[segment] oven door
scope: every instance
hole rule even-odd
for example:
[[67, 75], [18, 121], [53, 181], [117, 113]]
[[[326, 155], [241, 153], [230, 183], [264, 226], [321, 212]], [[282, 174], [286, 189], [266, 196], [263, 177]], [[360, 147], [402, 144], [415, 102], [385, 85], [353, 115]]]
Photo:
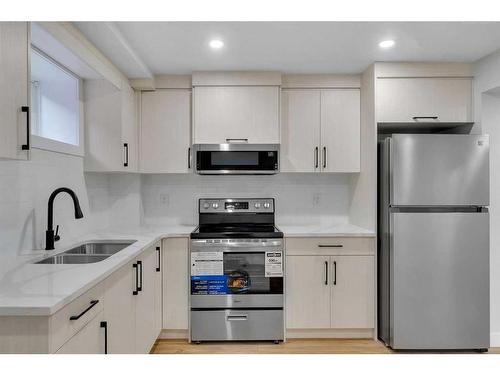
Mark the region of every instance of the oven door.
[[195, 158], [196, 172], [200, 174], [275, 174], [279, 172], [279, 145], [275, 144], [198, 144], [193, 146]]
[[283, 273], [284, 255], [282, 249], [282, 239], [269, 241], [269, 246], [261, 244], [268, 242], [259, 242], [253, 246], [248, 243], [238, 246], [238, 242], [210, 245], [204, 248], [200, 248], [192, 245], [190, 257], [191, 261], [190, 300], [192, 309], [223, 308], [283, 307]]

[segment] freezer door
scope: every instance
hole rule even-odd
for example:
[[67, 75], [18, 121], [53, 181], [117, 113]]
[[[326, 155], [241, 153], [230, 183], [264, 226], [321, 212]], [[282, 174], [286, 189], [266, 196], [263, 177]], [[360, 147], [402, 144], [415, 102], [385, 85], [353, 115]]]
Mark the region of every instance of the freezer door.
[[398, 134], [393, 136], [389, 142], [391, 150], [390, 166], [391, 200], [391, 206], [489, 206], [489, 137], [485, 135]]
[[489, 347], [489, 224], [488, 213], [400, 213], [391, 213], [391, 251], [390, 322], [390, 345], [395, 349], [476, 349]]

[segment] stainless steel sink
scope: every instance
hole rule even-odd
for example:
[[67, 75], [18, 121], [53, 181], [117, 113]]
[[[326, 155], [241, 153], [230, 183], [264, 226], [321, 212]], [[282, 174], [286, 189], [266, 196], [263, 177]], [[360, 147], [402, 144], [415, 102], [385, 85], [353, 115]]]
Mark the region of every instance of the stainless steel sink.
[[62, 254], [73, 254], [96, 255], [112, 255], [122, 250], [137, 241], [124, 241], [122, 242], [92, 242], [83, 244], [79, 246], [66, 251]]
[[98, 241], [85, 243], [79, 246], [70, 249], [62, 253], [44, 259], [34, 263], [37, 264], [86, 264], [99, 262], [106, 259], [112, 255], [115, 254], [137, 241], [134, 240], [129, 240], [125, 241]]
[[52, 256], [37, 262], [34, 264], [86, 264], [99, 262], [109, 257], [111, 255], [70, 255], [62, 254], [58, 255]]

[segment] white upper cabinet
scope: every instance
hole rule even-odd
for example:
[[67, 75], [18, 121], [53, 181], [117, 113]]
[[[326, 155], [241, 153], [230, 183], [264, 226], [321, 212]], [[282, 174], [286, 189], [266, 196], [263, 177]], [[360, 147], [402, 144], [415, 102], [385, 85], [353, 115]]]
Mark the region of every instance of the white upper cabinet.
[[404, 123], [427, 122], [458, 123], [473, 122], [472, 105], [472, 79], [467, 77], [461, 78], [448, 78], [435, 77], [431, 78], [378, 78], [376, 84], [376, 101], [377, 123]]
[[321, 90], [282, 90], [282, 109], [281, 146], [280, 151], [281, 155], [280, 164], [280, 168], [281, 172], [314, 172], [320, 170], [319, 158], [321, 115]]
[[85, 112], [85, 170], [99, 172], [136, 172], [138, 165], [138, 152], [136, 110], [134, 91], [128, 86], [124, 84], [122, 90], [117, 90], [112, 84], [105, 80], [86, 80], [84, 84]]
[[29, 63], [29, 24], [25, 22], [0, 22], [0, 159], [27, 159], [28, 155], [30, 133], [28, 120], [29, 112]]
[[280, 143], [279, 124], [279, 102], [280, 90], [278, 86], [200, 86], [193, 89], [193, 98], [194, 113], [193, 124], [193, 135], [194, 143], [216, 144], [236, 142], [251, 143]]
[[190, 129], [191, 121], [191, 90], [185, 89], [160, 89], [156, 91], [142, 92], [141, 97], [141, 137], [140, 168], [141, 172], [150, 173], [188, 173], [191, 165], [190, 145], [191, 137]]
[[281, 172], [360, 172], [360, 89], [306, 89], [300, 90], [291, 89], [282, 91], [281, 152]]
[[322, 90], [321, 95], [321, 170], [324, 172], [360, 172], [360, 90], [356, 89], [340, 89], [338, 90]]

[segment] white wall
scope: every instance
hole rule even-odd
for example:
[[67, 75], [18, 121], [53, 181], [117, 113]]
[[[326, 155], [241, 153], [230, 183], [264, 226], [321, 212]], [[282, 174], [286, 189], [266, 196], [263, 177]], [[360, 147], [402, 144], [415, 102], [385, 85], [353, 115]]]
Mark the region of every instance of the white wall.
[[491, 346], [500, 346], [500, 234], [498, 230], [500, 223], [500, 110], [500, 51], [478, 61], [475, 65], [474, 71], [475, 81], [474, 87], [475, 131], [490, 135], [490, 248], [490, 317]]
[[348, 222], [350, 199], [350, 174], [328, 174], [280, 174], [273, 176], [206, 176], [177, 174], [173, 175], [152, 175], [142, 175], [142, 188], [143, 222], [147, 225], [158, 225], [171, 223], [180, 224], [198, 224], [198, 198], [205, 197], [216, 197], [220, 198], [229, 197], [272, 197], [276, 198], [277, 224], [287, 225], [316, 224], [343, 224]]
[[0, 257], [21, 254], [23, 250], [40, 249], [44, 247], [46, 225], [47, 219], [47, 204], [50, 193], [55, 189], [62, 186], [72, 188], [78, 196], [84, 216], [83, 220], [75, 220], [73, 206], [71, 199], [68, 194], [62, 194], [56, 198], [54, 209], [54, 224], [59, 224], [61, 239], [55, 246], [58, 247], [73, 243], [75, 239], [82, 235], [105, 225], [106, 221], [103, 213], [95, 215], [91, 213], [87, 191], [96, 196], [99, 191], [95, 192], [99, 179], [86, 179], [83, 172], [83, 159], [80, 157], [33, 149], [30, 161], [0, 161]]

